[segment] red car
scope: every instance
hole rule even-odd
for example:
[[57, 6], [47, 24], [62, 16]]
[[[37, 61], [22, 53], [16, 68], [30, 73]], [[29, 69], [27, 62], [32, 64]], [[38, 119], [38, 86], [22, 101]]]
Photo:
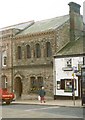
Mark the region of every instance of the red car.
[[9, 93], [7, 89], [8, 88], [0, 88], [0, 101], [3, 102], [1, 103], [6, 102], [6, 104], [10, 104], [13, 100], [15, 96], [14, 93]]

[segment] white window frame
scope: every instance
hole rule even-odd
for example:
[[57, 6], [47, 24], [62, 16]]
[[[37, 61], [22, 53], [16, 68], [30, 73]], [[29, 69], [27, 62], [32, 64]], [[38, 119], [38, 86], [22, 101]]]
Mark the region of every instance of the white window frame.
[[72, 58], [66, 58], [65, 61], [65, 67], [72, 67]]
[[7, 88], [8, 82], [6, 76], [5, 79], [5, 88]]

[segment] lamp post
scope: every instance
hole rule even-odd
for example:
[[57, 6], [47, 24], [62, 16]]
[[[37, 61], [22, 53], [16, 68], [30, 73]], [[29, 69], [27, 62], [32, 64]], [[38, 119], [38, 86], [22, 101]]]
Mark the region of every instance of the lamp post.
[[73, 76], [72, 83], [72, 91], [73, 103], [75, 106], [75, 82], [74, 73], [71, 75]]

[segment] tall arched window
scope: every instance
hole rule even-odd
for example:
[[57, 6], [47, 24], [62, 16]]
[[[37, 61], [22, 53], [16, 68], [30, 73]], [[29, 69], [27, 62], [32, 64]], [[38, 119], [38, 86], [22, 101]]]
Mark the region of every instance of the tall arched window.
[[30, 46], [28, 44], [26, 47], [26, 52], [27, 50], [26, 54], [27, 52], [27, 58], [31, 58], [31, 53]]
[[1, 57], [2, 61], [2, 66], [6, 66], [7, 64], [7, 55], [6, 51], [3, 51], [2, 54], [2, 59]]
[[39, 58], [41, 57], [41, 51], [40, 46], [37, 42], [36, 47], [36, 57]]
[[19, 45], [17, 49], [18, 55], [18, 59], [21, 59], [22, 57], [21, 45], [20, 47]]
[[47, 42], [46, 45], [46, 57], [51, 57], [52, 55], [52, 50], [50, 42]]
[[43, 85], [43, 77], [39, 76], [41, 77], [34, 78], [36, 77], [31, 77], [30, 80], [30, 84], [31, 92], [38, 93], [38, 92]]

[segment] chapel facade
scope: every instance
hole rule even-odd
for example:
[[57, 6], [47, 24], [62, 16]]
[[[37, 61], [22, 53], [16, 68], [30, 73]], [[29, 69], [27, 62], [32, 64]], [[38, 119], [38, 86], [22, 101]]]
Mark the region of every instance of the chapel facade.
[[[71, 40], [74, 39], [73, 35], [78, 33], [79, 35], [79, 30], [74, 30], [76, 25], [82, 27], [82, 17], [80, 14], [80, 5], [72, 2], [68, 4], [70, 9], [69, 15], [61, 16], [54, 18], [49, 19], [35, 22], [34, 21], [30, 21], [7, 27], [0, 30], [0, 42], [1, 48], [0, 46], [1, 60], [1, 85], [11, 91], [15, 92], [17, 98], [21, 97], [23, 99], [29, 99], [29, 96], [36, 95], [41, 87], [42, 86], [44, 86], [46, 91], [46, 95], [49, 96], [53, 97], [54, 96], [54, 92], [53, 90], [55, 86], [53, 83], [54, 76], [53, 73], [53, 67], [54, 69], [53, 62], [53, 56], [61, 49]], [[75, 21], [74, 23], [74, 19], [75, 17]]]

